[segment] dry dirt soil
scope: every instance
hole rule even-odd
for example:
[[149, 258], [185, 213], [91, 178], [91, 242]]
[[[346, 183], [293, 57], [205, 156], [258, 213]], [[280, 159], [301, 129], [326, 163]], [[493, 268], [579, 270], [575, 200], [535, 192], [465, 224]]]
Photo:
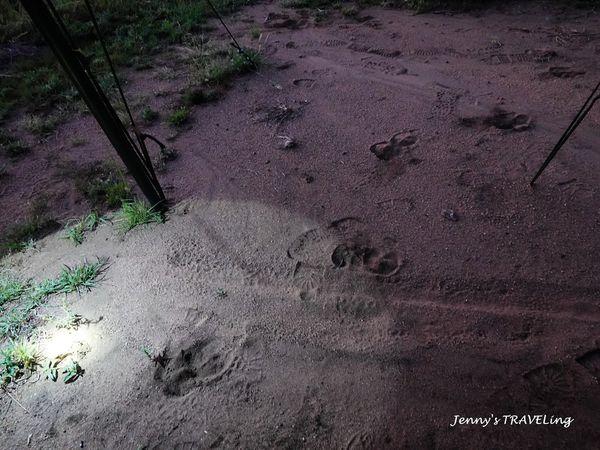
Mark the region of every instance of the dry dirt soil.
[[[529, 179], [598, 80], [600, 49], [600, 15], [536, 2], [468, 14], [414, 14], [401, 10], [367, 9], [356, 20], [336, 14], [320, 24], [309, 14], [266, 3], [249, 7], [228, 20], [247, 45], [259, 45], [268, 63], [260, 72], [238, 80], [222, 101], [195, 109], [193, 123], [172, 140], [180, 155], [159, 177], [174, 205], [165, 223], [146, 226], [119, 237], [112, 224], [104, 224], [78, 248], [56, 235], [43, 239], [36, 250], [14, 255], [8, 261], [24, 275], [40, 279], [84, 258], [109, 256], [110, 265], [97, 289], [67, 300], [92, 323], [83, 327], [85, 375], [74, 383], [28, 382], [11, 393], [23, 407], [4, 394], [0, 399], [3, 448], [376, 448], [598, 448], [600, 440], [600, 276], [597, 267], [600, 244], [600, 197], [594, 194], [600, 182], [600, 108], [593, 112], [532, 190]], [[4, 224], [20, 214], [16, 200], [46, 190], [58, 216], [80, 213], [88, 209], [56, 167], [59, 160], [81, 165], [112, 153], [89, 116], [64, 124], [51, 139], [36, 148], [0, 198]], [[572, 425], [451, 426], [455, 415], [483, 416], [531, 413], [574, 418]], [[167, 96], [152, 97], [153, 106], [161, 111], [184, 82], [177, 72], [160, 81], [150, 72], [129, 75], [128, 94], [163, 90]], [[147, 359], [142, 346], [165, 355], [161, 365]], [[70, 150], [65, 143], [83, 134], [87, 144]], [[248, 31], [258, 24], [262, 30], [260, 41], [252, 41]], [[299, 145], [282, 150], [282, 136], [292, 137]], [[170, 132], [159, 124], [149, 130], [160, 137]]]

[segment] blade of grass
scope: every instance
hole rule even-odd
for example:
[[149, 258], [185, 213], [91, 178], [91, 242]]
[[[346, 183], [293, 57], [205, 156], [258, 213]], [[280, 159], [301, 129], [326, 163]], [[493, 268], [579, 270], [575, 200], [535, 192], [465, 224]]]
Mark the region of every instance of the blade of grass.
[[151, 223], [163, 223], [163, 217], [161, 213], [148, 206], [144, 202], [138, 201], [133, 202], [124, 202], [121, 209], [117, 215], [117, 219], [119, 227], [123, 232], [127, 232], [140, 225]]

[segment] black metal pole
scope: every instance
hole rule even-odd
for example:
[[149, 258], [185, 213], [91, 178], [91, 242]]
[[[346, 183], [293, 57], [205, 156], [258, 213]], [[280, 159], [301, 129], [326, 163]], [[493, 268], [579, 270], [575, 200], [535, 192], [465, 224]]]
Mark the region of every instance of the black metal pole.
[[165, 196], [154, 174], [153, 168], [147, 164], [104, 93], [91, 73], [85, 58], [72, 44], [68, 35], [51, 11], [44, 0], [19, 0], [36, 27], [50, 46], [62, 67], [66, 72], [129, 171], [152, 206], [163, 209], [165, 201]]
[[581, 123], [595, 104], [600, 99], [600, 95], [594, 98], [594, 97], [600, 88], [600, 82], [599, 82], [567, 128], [558, 141], [533, 178], [530, 182], [530, 185], [533, 186], [538, 178], [554, 158], [558, 152]]

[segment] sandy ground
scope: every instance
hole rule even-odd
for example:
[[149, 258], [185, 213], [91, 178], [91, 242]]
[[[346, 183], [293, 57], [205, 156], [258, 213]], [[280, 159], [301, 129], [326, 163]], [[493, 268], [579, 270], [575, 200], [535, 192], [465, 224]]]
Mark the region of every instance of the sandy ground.
[[[365, 9], [360, 21], [337, 16], [317, 26], [308, 15], [286, 10], [287, 18], [272, 15], [282, 10], [270, 3], [248, 8], [230, 20], [237, 35], [247, 35], [256, 22], [263, 27], [262, 48], [270, 66], [239, 81], [221, 102], [196, 109], [193, 124], [172, 141], [181, 154], [160, 177], [174, 206], [165, 225], [153, 225], [119, 238], [110, 224], [104, 225], [77, 249], [55, 235], [43, 240], [39, 250], [11, 257], [22, 274], [42, 278], [86, 257], [108, 256], [111, 264], [100, 287], [71, 301], [76, 311], [97, 322], [85, 327], [89, 351], [82, 363], [86, 375], [74, 384], [29, 383], [13, 393], [28, 411], [2, 396], [2, 437], [12, 447], [57, 448], [273, 448], [596, 448], [600, 439], [600, 323], [599, 274], [595, 268], [600, 244], [598, 187], [600, 109], [593, 112], [532, 191], [527, 182], [599, 78], [600, 15], [535, 3], [468, 15], [413, 15], [403, 10]], [[90, 119], [85, 117], [61, 127], [56, 136], [38, 148], [20, 180], [6, 188], [0, 206], [9, 212], [21, 194], [43, 189], [30, 170], [41, 167], [62, 212], [72, 214], [87, 208], [53, 168], [60, 159], [80, 164], [111, 154]], [[574, 418], [572, 425], [451, 426], [455, 416], [490, 416], [533, 414]], [[153, 88], [177, 93], [181, 79], [157, 82], [150, 74], [139, 74], [128, 86], [129, 93]], [[146, 345], [167, 355], [166, 367], [155, 366], [139, 349]], [[64, 142], [83, 133], [90, 141], [83, 147], [65, 151]], [[279, 136], [292, 136], [299, 147], [283, 150]], [[158, 125], [151, 130], [156, 136], [169, 133]], [[155, 98], [157, 108], [165, 106], [164, 96]]]

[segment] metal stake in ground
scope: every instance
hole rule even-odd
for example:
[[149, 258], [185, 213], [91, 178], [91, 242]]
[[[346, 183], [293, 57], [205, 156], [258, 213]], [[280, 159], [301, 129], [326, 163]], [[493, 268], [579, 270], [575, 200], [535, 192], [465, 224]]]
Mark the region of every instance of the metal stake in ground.
[[600, 94], [597, 93], [600, 89], [600, 81], [575, 117], [562, 135], [557, 143], [535, 175], [529, 184], [533, 186], [537, 179], [543, 172], [569, 138], [584, 119], [597, 101], [600, 100]]
[[[131, 174], [152, 206], [163, 209], [165, 201], [165, 197], [146, 152], [143, 143], [138, 147], [119, 118], [104, 92], [94, 77], [84, 56], [75, 46], [64, 24], [50, 0], [19, 0], [34, 24], [51, 48], [63, 68], [69, 77]], [[136, 135], [139, 141], [139, 133], [136, 129]]]
[[249, 57], [242, 47], [235, 38], [229, 28], [226, 24], [216, 8], [210, 0], [206, 0], [207, 3], [228, 34], [231, 40], [231, 45], [250, 62], [250, 64], [254, 66], [255, 70], [257, 67], [256, 62]]

